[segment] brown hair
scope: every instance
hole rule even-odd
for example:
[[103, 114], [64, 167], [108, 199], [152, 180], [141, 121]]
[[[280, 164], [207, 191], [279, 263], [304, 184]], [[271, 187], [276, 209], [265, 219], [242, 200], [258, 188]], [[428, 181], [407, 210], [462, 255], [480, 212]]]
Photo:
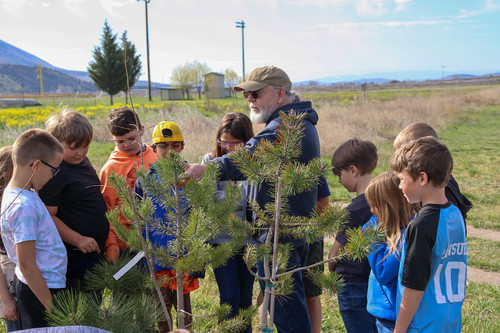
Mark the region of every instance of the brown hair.
[[371, 180], [365, 191], [365, 196], [373, 214], [377, 219], [379, 227], [386, 229], [387, 241], [390, 249], [388, 255], [394, 252], [399, 253], [398, 245], [404, 236], [400, 230], [407, 227], [410, 220], [418, 210], [418, 205], [411, 205], [404, 196], [399, 187], [400, 181], [395, 172], [384, 172]]
[[438, 141], [435, 137], [428, 136], [412, 141], [395, 152], [390, 162], [391, 168], [397, 172], [407, 172], [413, 180], [416, 180], [421, 172], [426, 172], [429, 181], [433, 183], [435, 187], [444, 187], [448, 183], [453, 167], [453, 160], [450, 152], [447, 147]]
[[214, 149], [212, 153], [212, 157], [220, 157], [224, 155], [224, 153], [220, 147], [217, 142], [220, 138], [222, 134], [227, 133], [231, 135], [237, 139], [245, 143], [251, 139], [254, 135], [252, 124], [250, 119], [247, 115], [237, 112], [232, 113], [228, 113], [222, 118], [221, 123], [217, 131], [216, 136], [216, 141]]
[[46, 130], [55, 137], [62, 143], [65, 143], [69, 145], [74, 143], [75, 147], [88, 146], [92, 140], [93, 134], [93, 128], [89, 120], [81, 113], [73, 110], [66, 109], [61, 112], [49, 118], [46, 122]]
[[361, 175], [373, 172], [377, 164], [378, 160], [377, 149], [375, 145], [370, 141], [361, 140], [357, 138], [353, 138], [341, 144], [334, 153], [332, 159], [332, 170], [335, 175], [339, 176], [342, 170], [347, 170], [352, 165], [356, 166], [359, 170]]
[[31, 129], [24, 132], [16, 139], [12, 148], [12, 158], [14, 166], [18, 165], [27, 164], [31, 161], [39, 159], [40, 160], [44, 159], [49, 160], [53, 158], [58, 153], [63, 154], [64, 150], [60, 142], [53, 136], [45, 130], [37, 129]]
[[4, 190], [12, 177], [13, 171], [12, 150], [12, 146], [8, 146], [0, 148], [0, 202], [2, 198]]
[[107, 118], [108, 122], [108, 127], [112, 135], [121, 136], [126, 134], [133, 130], [141, 131], [141, 124], [138, 116], [136, 112], [126, 107], [111, 110]]
[[400, 132], [395, 139], [393, 144], [395, 149], [398, 149], [410, 142], [425, 136], [431, 136], [438, 140], [439, 140], [438, 134], [436, 132], [430, 125], [424, 122], [416, 122], [409, 125]]

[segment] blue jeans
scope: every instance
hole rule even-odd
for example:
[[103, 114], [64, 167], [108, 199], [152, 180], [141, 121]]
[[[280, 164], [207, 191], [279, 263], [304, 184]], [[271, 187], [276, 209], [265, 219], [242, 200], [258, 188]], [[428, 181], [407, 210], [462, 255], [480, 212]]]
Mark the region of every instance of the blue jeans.
[[[275, 302], [275, 310], [274, 323], [278, 332], [287, 333], [311, 333], [311, 326], [307, 310], [306, 299], [303, 281], [303, 274], [300, 270], [292, 275], [293, 281], [293, 292], [283, 297], [278, 297]], [[302, 246], [296, 247], [290, 252], [290, 258], [287, 267], [287, 271], [298, 267], [304, 267], [307, 259], [308, 251], [308, 244]], [[258, 275], [262, 277], [265, 276], [264, 271], [263, 261], [257, 262]], [[265, 289], [265, 282], [259, 279], [259, 283], [263, 292]]]
[[378, 332], [379, 333], [391, 333], [394, 331], [395, 325], [395, 321], [380, 318], [376, 318], [376, 325]]
[[[236, 317], [240, 309], [243, 310], [249, 308], [252, 304], [252, 296], [254, 280], [254, 276], [249, 272], [245, 262], [243, 259], [243, 254], [241, 253], [230, 258], [225, 265], [214, 269], [215, 277], [218, 285], [220, 296], [220, 304], [227, 304], [231, 306], [231, 311], [228, 318]], [[249, 325], [244, 332], [252, 333], [252, 329]]]
[[367, 293], [368, 283], [346, 282], [345, 283], [342, 289], [338, 291], [338, 299], [339, 309], [346, 329], [348, 333], [360, 333], [377, 332], [375, 317], [370, 314], [366, 309], [367, 303]]

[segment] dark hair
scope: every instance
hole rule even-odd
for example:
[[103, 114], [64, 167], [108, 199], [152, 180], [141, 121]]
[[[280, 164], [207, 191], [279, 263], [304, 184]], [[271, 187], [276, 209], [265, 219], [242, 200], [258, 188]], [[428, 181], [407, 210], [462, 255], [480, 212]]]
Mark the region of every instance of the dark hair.
[[251, 139], [254, 135], [252, 124], [250, 118], [246, 115], [242, 113], [234, 112], [236, 113], [228, 113], [223, 117], [220, 125], [217, 131], [215, 147], [212, 153], [212, 157], [219, 157], [224, 155], [224, 153], [220, 147], [217, 142], [220, 138], [223, 133], [227, 133], [231, 135], [244, 143]]
[[22, 133], [15, 141], [12, 150], [12, 159], [14, 165], [28, 164], [32, 160], [50, 160], [58, 153], [63, 154], [64, 150], [60, 142], [53, 136], [45, 130], [37, 129], [31, 129]]
[[74, 143], [75, 147], [88, 146], [92, 140], [93, 134], [93, 129], [89, 120], [82, 113], [72, 110], [67, 109], [49, 118], [46, 122], [46, 130], [60, 141], [69, 145]]
[[338, 176], [342, 170], [347, 170], [352, 165], [357, 167], [361, 175], [373, 172], [373, 171], [377, 165], [378, 160], [377, 149], [375, 145], [370, 141], [361, 140], [357, 138], [353, 138], [341, 144], [334, 153], [332, 159], [332, 170], [334, 174]]
[[426, 172], [429, 181], [433, 183], [435, 187], [444, 187], [448, 183], [453, 167], [453, 160], [450, 152], [447, 147], [438, 141], [435, 137], [428, 136], [410, 142], [395, 152], [390, 162], [391, 168], [397, 172], [407, 172], [412, 179], [416, 180], [421, 172]]
[[121, 136], [126, 134], [133, 130], [141, 131], [141, 124], [137, 113], [130, 109], [126, 107], [111, 110], [107, 118], [108, 122], [108, 127], [112, 135]]

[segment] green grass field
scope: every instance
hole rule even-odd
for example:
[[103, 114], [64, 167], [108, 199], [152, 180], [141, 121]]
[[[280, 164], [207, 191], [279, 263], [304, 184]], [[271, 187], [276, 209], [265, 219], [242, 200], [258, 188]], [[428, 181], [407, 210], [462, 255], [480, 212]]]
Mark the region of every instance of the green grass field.
[[[470, 211], [467, 223], [479, 228], [500, 230], [500, 185], [499, 168], [500, 134], [498, 130], [500, 123], [500, 102], [491, 102], [472, 106], [465, 109], [458, 110], [454, 116], [444, 120], [444, 125], [436, 129], [442, 141], [448, 146], [454, 157], [454, 176], [460, 185], [462, 191], [474, 203], [474, 208]], [[469, 282], [463, 310], [463, 332], [500, 332], [500, 287], [485, 284]], [[472, 87], [432, 88], [416, 88], [374, 91], [366, 92], [370, 103], [376, 103], [380, 101], [410, 97], [419, 97], [429, 100], [437, 91], [454, 96], [459, 96], [472, 92], [487, 89], [487, 87], [471, 86]], [[222, 100], [199, 100], [166, 102], [165, 107], [170, 110], [187, 106], [193, 110], [198, 110], [206, 117], [219, 117], [226, 112], [233, 111], [247, 112], [246, 102], [241, 97]], [[500, 243], [469, 237], [469, 264], [482, 269], [499, 272]], [[192, 294], [193, 309], [195, 313], [201, 315], [208, 314], [218, 305], [217, 288], [212, 272], [208, 269], [207, 276], [201, 283], [201, 288]], [[348, 107], [360, 102], [360, 91], [334, 92], [303, 92], [304, 99], [311, 98], [317, 108], [332, 104]], [[324, 294], [322, 298], [323, 308], [323, 332], [344, 332], [335, 296]], [[388, 162], [393, 152], [392, 135], [400, 130], [393, 128], [381, 128], [377, 135], [379, 154], [379, 164], [373, 175], [379, 174], [389, 169]], [[114, 146], [112, 142], [100, 141], [91, 144], [88, 156], [94, 165], [101, 166], [106, 160]], [[332, 173], [328, 172], [327, 178], [332, 194], [330, 201], [348, 202], [353, 196], [342, 187]], [[207, 318], [195, 319], [195, 332], [204, 332], [214, 325], [214, 320]], [[157, 111], [149, 111], [145, 98], [136, 98], [133, 102], [146, 105], [138, 110], [141, 117], [155, 118]], [[15, 138], [15, 132], [5, 128], [0, 130], [3, 144], [11, 144]], [[331, 155], [322, 157], [325, 162], [329, 164]], [[254, 331], [257, 332], [258, 318], [254, 323]], [[124, 101], [115, 98], [115, 102], [123, 103]], [[101, 102], [105, 105], [109, 103], [107, 99]]]

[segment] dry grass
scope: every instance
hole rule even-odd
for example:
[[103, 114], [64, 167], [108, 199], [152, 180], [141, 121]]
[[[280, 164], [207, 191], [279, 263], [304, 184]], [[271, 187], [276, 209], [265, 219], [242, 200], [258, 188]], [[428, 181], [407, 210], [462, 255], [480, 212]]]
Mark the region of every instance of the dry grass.
[[463, 94], [437, 93], [427, 97], [413, 97], [399, 98], [394, 100], [352, 104], [348, 106], [342, 106], [337, 103], [325, 104], [317, 110], [320, 118], [317, 128], [319, 133], [322, 156], [331, 156], [336, 148], [344, 141], [355, 136], [363, 139], [372, 140], [377, 146], [388, 141], [393, 141], [400, 130], [412, 123], [418, 121], [425, 121], [438, 130], [442, 128], [453, 119], [457, 117], [460, 110], [474, 108], [481, 104], [500, 104], [500, 87]]

